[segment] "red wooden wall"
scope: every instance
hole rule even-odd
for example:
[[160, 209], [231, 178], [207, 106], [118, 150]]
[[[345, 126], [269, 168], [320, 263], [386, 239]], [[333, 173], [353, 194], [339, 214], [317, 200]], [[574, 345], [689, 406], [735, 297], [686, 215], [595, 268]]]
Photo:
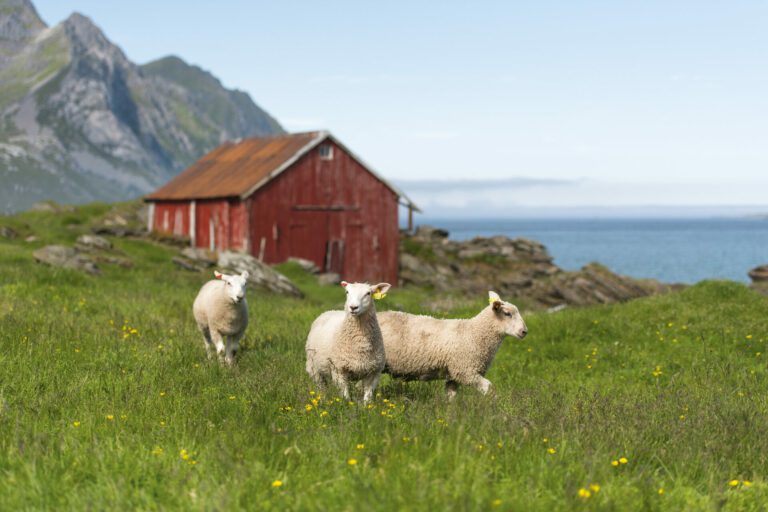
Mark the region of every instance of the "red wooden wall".
[[251, 253], [259, 257], [263, 238], [264, 242], [263, 260], [269, 263], [281, 262], [292, 256], [307, 258], [324, 270], [339, 272], [344, 280], [397, 283], [399, 231], [398, 224], [398, 196], [338, 146], [327, 140], [322, 144], [333, 144], [333, 159], [321, 160], [318, 146], [305, 155], [279, 176], [257, 191], [247, 200], [250, 204]]

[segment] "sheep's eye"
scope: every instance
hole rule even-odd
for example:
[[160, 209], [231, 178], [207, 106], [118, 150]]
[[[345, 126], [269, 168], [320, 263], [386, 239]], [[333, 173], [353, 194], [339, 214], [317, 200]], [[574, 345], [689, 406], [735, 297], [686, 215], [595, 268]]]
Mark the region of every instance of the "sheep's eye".
[[366, 296], [370, 296], [371, 294], [370, 290], [369, 292], [367, 292]]
[[504, 311], [504, 315], [508, 317], [510, 317], [513, 315], [510, 312]]

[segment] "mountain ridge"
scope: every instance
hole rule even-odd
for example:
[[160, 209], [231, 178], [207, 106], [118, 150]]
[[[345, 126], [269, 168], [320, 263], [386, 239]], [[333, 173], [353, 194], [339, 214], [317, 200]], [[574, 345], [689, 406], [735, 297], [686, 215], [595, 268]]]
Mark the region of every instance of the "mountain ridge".
[[148, 192], [164, 183], [206, 152], [228, 139], [283, 133], [282, 127], [244, 92], [226, 89], [214, 75], [175, 56], [161, 58], [143, 65], [134, 64], [87, 16], [75, 12], [54, 27], [47, 27], [29, 0], [0, 0], [0, 13], [4, 14], [0, 29], [0, 180], [0, 208], [6, 213], [26, 208], [37, 201], [47, 199], [70, 203], [125, 200]]

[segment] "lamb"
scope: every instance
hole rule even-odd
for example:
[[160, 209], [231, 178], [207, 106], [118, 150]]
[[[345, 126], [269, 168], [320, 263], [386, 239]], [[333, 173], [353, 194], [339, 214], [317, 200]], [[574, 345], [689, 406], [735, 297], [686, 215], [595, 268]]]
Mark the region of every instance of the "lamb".
[[209, 281], [203, 285], [193, 304], [193, 313], [198, 327], [204, 337], [205, 348], [209, 359], [212, 358], [212, 350], [214, 346], [219, 359], [230, 366], [234, 364], [239, 345], [248, 325], [248, 309], [245, 297], [246, 285], [249, 274], [246, 270], [239, 275], [227, 275], [214, 270], [215, 280]]
[[371, 400], [385, 364], [384, 346], [377, 319], [374, 298], [382, 298], [392, 285], [386, 283], [380, 283], [373, 286], [366, 283], [348, 283], [344, 280], [341, 284], [346, 290], [346, 299], [344, 311], [328, 311], [320, 315], [312, 324], [306, 343], [306, 371], [320, 388], [325, 388], [331, 380], [339, 389], [346, 400], [350, 400], [350, 383], [358, 381], [362, 383], [365, 403]]
[[398, 312], [382, 312], [379, 316], [379, 322], [384, 341], [386, 360], [385, 373], [408, 380], [427, 380], [446, 379], [446, 391], [450, 400], [455, 396], [459, 384], [473, 386], [486, 395], [491, 388], [491, 383], [485, 376], [503, 339], [508, 335], [521, 339], [527, 335], [527, 328], [516, 306], [501, 299], [497, 293], [489, 291], [489, 305], [472, 319], [441, 319]]

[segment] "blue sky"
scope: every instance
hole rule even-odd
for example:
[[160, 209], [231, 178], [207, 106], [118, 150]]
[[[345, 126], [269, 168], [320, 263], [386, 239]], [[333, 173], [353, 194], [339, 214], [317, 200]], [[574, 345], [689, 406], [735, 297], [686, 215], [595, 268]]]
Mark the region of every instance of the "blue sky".
[[212, 72], [227, 86], [244, 90], [292, 132], [327, 127], [383, 174], [406, 185], [409, 180], [512, 180], [522, 177], [556, 181], [529, 187], [483, 187], [467, 183], [452, 193], [413, 192], [422, 203], [447, 206], [458, 199], [468, 208], [486, 204], [498, 209], [552, 204], [560, 206], [697, 205], [768, 205], [768, 157], [768, 1], [521, 2], [357, 2], [135, 1], [125, 2], [39, 0], [34, 3], [47, 24], [56, 24], [74, 10], [89, 16], [136, 62], [142, 63], [173, 53]]

